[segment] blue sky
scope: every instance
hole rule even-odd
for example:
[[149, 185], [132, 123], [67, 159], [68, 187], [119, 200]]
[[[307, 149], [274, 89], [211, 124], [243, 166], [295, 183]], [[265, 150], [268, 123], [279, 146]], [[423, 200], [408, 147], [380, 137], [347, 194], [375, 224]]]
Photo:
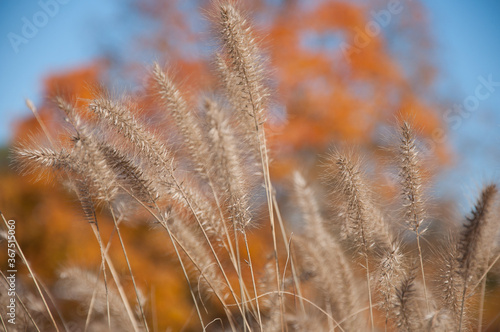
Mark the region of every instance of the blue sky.
[[[67, 4], [61, 4], [53, 17], [49, 17], [46, 25], [42, 26], [32, 38], [27, 38], [27, 43], [18, 45], [16, 53], [8, 36], [10, 32], [22, 37], [23, 17], [33, 23], [33, 16], [43, 9], [37, 1], [3, 0], [0, 5], [0, 91], [2, 91], [2, 99], [0, 103], [0, 145], [7, 142], [13, 121], [21, 116], [28, 114], [29, 110], [24, 105], [25, 98], [29, 98], [36, 102], [42, 100], [42, 86], [43, 80], [49, 73], [60, 72], [88, 62], [100, 55], [102, 51], [102, 43], [96, 43], [96, 39], [102, 38], [101, 30], [109, 33], [120, 26], [117, 22], [121, 12], [120, 2], [113, 0], [102, 1], [96, 0], [66, 0]], [[52, 1], [42, 0], [46, 4]]]
[[[33, 16], [43, 9], [38, 1], [3, 0], [0, 5], [0, 90], [2, 94], [0, 105], [0, 145], [6, 143], [14, 120], [30, 113], [24, 105], [24, 99], [29, 98], [37, 102], [41, 101], [43, 79], [48, 73], [59, 72], [90, 61], [102, 54], [108, 40], [118, 41], [133, 29], [134, 22], [119, 24], [123, 11], [123, 1], [115, 0], [100, 1], [96, 0], [65, 0], [66, 4], [60, 4], [58, 9], [26, 44], [20, 44], [17, 54], [8, 38], [9, 32], [22, 36], [23, 18], [33, 21]], [[430, 29], [436, 42], [436, 61], [441, 70], [438, 87], [440, 96], [447, 100], [453, 100], [460, 103], [473, 94], [478, 84], [478, 77], [491, 75], [493, 81], [500, 81], [500, 24], [498, 18], [500, 14], [500, 2], [493, 0], [423, 0], [430, 17]], [[485, 180], [498, 179], [500, 150], [496, 148], [500, 143], [500, 87], [485, 100], [481, 102], [478, 109], [465, 118], [457, 129], [450, 129], [450, 142], [460, 162], [446, 175], [447, 183], [459, 183], [462, 188], [476, 184], [463, 180], [465, 173], [479, 184]], [[56, 0], [41, 0], [45, 3]], [[454, 186], [444, 186], [445, 190]]]
[[[494, 81], [500, 82], [500, 22], [498, 18], [500, 14], [500, 2], [493, 0], [470, 1], [466, 0], [423, 0], [429, 11], [432, 29], [437, 46], [436, 55], [437, 64], [442, 71], [439, 81], [439, 93], [444, 97], [457, 103], [462, 103], [468, 96], [473, 95], [479, 83], [478, 76], [488, 77], [490, 74]], [[445, 185], [440, 187], [451, 195], [470, 198], [470, 192], [477, 192], [478, 187], [488, 181], [500, 181], [500, 86], [485, 100], [480, 102], [478, 109], [470, 114], [469, 118], [464, 118], [461, 125], [456, 128], [449, 128], [450, 142], [456, 156], [456, 163], [453, 168], [445, 173], [442, 180]]]

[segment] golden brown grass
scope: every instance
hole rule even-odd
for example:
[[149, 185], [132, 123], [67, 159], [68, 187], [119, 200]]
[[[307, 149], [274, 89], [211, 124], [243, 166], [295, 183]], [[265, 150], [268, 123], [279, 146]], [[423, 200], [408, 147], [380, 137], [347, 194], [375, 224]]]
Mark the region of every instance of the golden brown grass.
[[[39, 172], [44, 169], [59, 173], [76, 193], [100, 247], [102, 260], [99, 274], [95, 275], [73, 268], [62, 272], [58, 296], [81, 302], [88, 314], [77, 323], [84, 330], [148, 330], [150, 326], [145, 310], [145, 298], [134, 281], [134, 262], [129, 260], [119, 227], [124, 215], [134, 218], [138, 211], [146, 212], [157, 226], [151, 232], [164, 232], [171, 243], [190, 290], [190, 295], [202, 330], [261, 331], [337, 331], [391, 330], [404, 331], [451, 331], [472, 329], [476, 323], [470, 299], [481, 284], [481, 295], [496, 247], [498, 194], [495, 184], [487, 186], [461, 230], [449, 230], [457, 235], [441, 254], [443, 263], [434, 276], [438, 283], [428, 282], [430, 268], [426, 267], [424, 225], [428, 214], [422, 187], [424, 183], [416, 136], [408, 122], [401, 122], [399, 153], [400, 211], [386, 211], [381, 203], [377, 188], [368, 178], [365, 167], [355, 153], [335, 150], [328, 159], [325, 177], [330, 184], [329, 207], [324, 207], [313, 187], [298, 171], [293, 176], [293, 194], [303, 226], [298, 234], [291, 236], [291, 228], [281, 214], [269, 170], [270, 157], [266, 141], [265, 120], [269, 102], [264, 59], [248, 21], [230, 1], [214, 4], [214, 19], [220, 47], [214, 59], [221, 82], [218, 92], [211, 97], [203, 97], [199, 109], [183, 96], [174, 78], [158, 64], [153, 65], [151, 75], [158, 108], [174, 126], [182, 144], [175, 145], [150, 126], [129, 98], [114, 99], [106, 94], [96, 95], [89, 105], [90, 118], [80, 116], [81, 111], [62, 98], [56, 98], [56, 104], [71, 125], [71, 134], [57, 141], [47, 133], [50, 144], [42, 146], [23, 145], [14, 148], [16, 162], [22, 172]], [[98, 208], [109, 211], [128, 266], [128, 276], [120, 276], [114, 268], [99, 231]], [[255, 270], [247, 235], [257, 225], [272, 236], [271, 259], [262, 271]], [[25, 306], [21, 323], [27, 331], [47, 325], [30, 306]], [[393, 225], [393, 221], [407, 226], [415, 235], [416, 252]], [[120, 280], [126, 277], [134, 284], [134, 297], [126, 296]], [[207, 322], [211, 307], [221, 306], [226, 315]], [[64, 330], [69, 328], [52, 318], [52, 328]], [[33, 297], [45, 302], [44, 291]], [[53, 308], [45, 305], [45, 310], [52, 317]], [[266, 217], [258, 216], [261, 210], [267, 210]]]

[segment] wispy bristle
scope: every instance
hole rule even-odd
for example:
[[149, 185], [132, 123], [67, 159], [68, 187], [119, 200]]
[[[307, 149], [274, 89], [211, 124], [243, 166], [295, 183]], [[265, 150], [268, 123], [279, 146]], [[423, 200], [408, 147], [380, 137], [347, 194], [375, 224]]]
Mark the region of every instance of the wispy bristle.
[[66, 116], [68, 121], [76, 128], [81, 126], [81, 121], [80, 117], [76, 111], [76, 109], [74, 105], [67, 100], [60, 96], [56, 96], [55, 101], [59, 109], [64, 112]]
[[82, 208], [85, 221], [89, 223], [97, 223], [95, 208], [95, 205], [91, 194], [88, 187], [88, 184], [81, 180], [76, 180], [75, 187], [77, 196], [80, 202]]
[[225, 234], [223, 222], [220, 215], [217, 210], [213, 205], [212, 199], [203, 194], [192, 184], [188, 185], [183, 185], [182, 188], [183, 194], [178, 190], [174, 191], [173, 198], [182, 208], [184, 213], [188, 215], [194, 214], [200, 223], [207, 235], [214, 239], [220, 243], [223, 241]]
[[[327, 304], [331, 306], [334, 317], [337, 321], [348, 317], [341, 326], [345, 329], [353, 331], [363, 329], [366, 323], [361, 317], [356, 315], [359, 308], [360, 298], [359, 287], [354, 286], [357, 282], [349, 262], [342, 249], [334, 239], [328, 236], [325, 229], [322, 229], [323, 233], [317, 234], [314, 239], [310, 234], [303, 240], [296, 240], [300, 245], [301, 255], [303, 259], [302, 267], [313, 283], [314, 287], [318, 290], [318, 295], [321, 300], [321, 304], [324, 308]], [[326, 244], [326, 246], [319, 246], [318, 243]]]
[[242, 93], [246, 95], [241, 97], [238, 104], [240, 107], [244, 107], [243, 111], [256, 118], [258, 123], [263, 122], [264, 112], [264, 107], [268, 93], [263, 83], [264, 77], [261, 60], [262, 56], [259, 52], [258, 44], [247, 22], [241, 15], [235, 7], [230, 4], [225, 4], [220, 6], [220, 36], [223, 46], [223, 50], [228, 59], [228, 69], [232, 71], [240, 80], [242, 87]]
[[320, 212], [319, 206], [310, 187], [307, 184], [304, 178], [300, 172], [296, 171], [293, 176], [294, 184], [294, 191], [296, 198], [305, 220], [306, 227], [312, 231], [319, 227], [323, 227], [323, 219]]
[[[20, 310], [15, 329], [40, 331], [58, 329], [97, 331], [122, 330], [146, 331], [163, 328], [157, 322], [154, 302], [144, 311], [133, 271], [144, 267], [137, 254], [128, 255], [125, 241], [135, 230], [122, 224], [125, 215], [140, 222], [149, 217], [166, 232], [182, 268], [200, 325], [187, 318], [184, 330], [265, 331], [352, 331], [383, 330], [385, 317], [385, 331], [468, 331], [478, 315], [477, 331], [483, 329], [483, 311], [493, 327], [494, 319], [482, 306], [493, 298], [484, 296], [491, 286], [489, 277], [492, 254], [497, 255], [499, 199], [497, 185], [486, 186], [452, 246], [437, 246], [438, 236], [421, 237], [431, 219], [426, 209], [426, 169], [419, 151], [420, 142], [410, 123], [403, 122], [398, 126], [395, 153], [390, 155], [397, 167], [400, 190], [399, 209], [382, 200], [392, 195], [370, 182], [379, 170], [377, 162], [366, 173], [360, 159], [353, 153], [335, 151], [330, 155], [327, 180], [333, 184], [331, 210], [322, 207], [323, 182], [313, 186], [298, 172], [293, 176], [294, 201], [290, 202], [282, 184], [273, 186], [266, 132], [266, 115], [272, 105], [266, 75], [266, 57], [249, 22], [239, 9], [236, 0], [215, 0], [213, 20], [216, 29], [219, 47], [214, 54], [220, 87], [211, 88], [212, 98], [201, 96], [200, 104], [193, 108], [190, 96], [169, 72], [154, 63], [145, 95], [134, 89], [133, 96], [115, 99], [100, 90], [86, 108], [82, 109], [81, 95], [72, 100], [57, 96], [54, 101], [71, 130], [50, 132], [56, 124], [46, 127], [43, 120], [50, 110], [39, 113], [31, 101], [26, 100], [46, 138], [14, 148], [14, 158], [22, 173], [37, 173], [47, 170], [66, 175], [68, 186], [75, 192], [99, 245], [103, 280], [81, 269], [67, 269], [60, 275], [58, 299], [45, 303], [45, 295], [52, 289], [42, 290], [20, 247], [8, 255], [19, 254], [39, 293], [27, 295], [26, 307], [39, 306], [30, 322]], [[71, 307], [89, 309], [85, 326], [80, 311], [63, 310], [62, 317], [53, 318], [52, 311], [61, 299]], [[134, 288], [145, 328], [138, 327], [127, 299], [132, 293]], [[153, 123], [158, 110], [167, 114], [173, 125], [163, 129]], [[1, 240], [12, 241], [13, 223], [0, 214], [9, 231], [0, 231]], [[5, 294], [12, 284], [0, 281], [0, 307], [11, 301]], [[113, 266], [115, 244], [121, 246], [124, 256], [117, 271]], [[21, 298], [35, 287], [17, 287], [16, 303], [22, 304]], [[405, 225], [404, 237], [399, 238], [388, 221]], [[7, 183], [6, 195], [0, 191], [0, 201], [20, 191]], [[470, 306], [479, 287], [482, 294], [478, 311]], [[38, 325], [37, 319], [46, 320], [50, 315], [52, 326]], [[426, 274], [438, 280], [427, 288]], [[126, 266], [131, 277], [117, 275]], [[264, 226], [250, 234], [249, 227], [258, 228], [258, 218]], [[209, 295], [215, 295], [217, 302], [203, 301]], [[175, 329], [183, 317], [172, 317]], [[437, 257], [435, 266], [424, 266]], [[8, 326], [0, 314], [0, 326]], [[170, 135], [175, 138], [171, 146], [167, 140]], [[108, 270], [115, 283], [108, 282]], [[127, 231], [122, 238], [121, 225]], [[291, 208], [281, 214], [281, 207]], [[421, 242], [425, 240], [426, 246], [423, 252]], [[118, 235], [119, 245], [112, 237]], [[435, 201], [443, 207], [447, 203]]]
[[109, 204], [115, 197], [118, 192], [118, 187], [116, 183], [116, 175], [109, 166], [99, 147], [100, 144], [93, 135], [86, 136], [83, 130], [75, 140], [75, 147], [72, 152], [76, 162], [76, 166], [78, 170], [78, 178], [85, 181], [92, 197], [98, 201], [102, 201]]

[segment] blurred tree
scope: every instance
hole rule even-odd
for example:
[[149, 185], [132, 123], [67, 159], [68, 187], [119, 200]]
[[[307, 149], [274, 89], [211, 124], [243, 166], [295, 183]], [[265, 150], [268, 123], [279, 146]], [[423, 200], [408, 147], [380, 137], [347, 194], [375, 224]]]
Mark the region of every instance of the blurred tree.
[[[432, 44], [424, 7], [419, 1], [349, 1], [343, 0], [317, 1], [284, 0], [280, 1], [261, 0], [243, 3], [248, 6], [260, 28], [260, 36], [267, 48], [271, 62], [274, 106], [271, 112], [271, 124], [277, 138], [273, 143], [279, 152], [274, 163], [278, 175], [296, 166], [295, 159], [304, 162], [304, 157], [323, 154], [331, 143], [347, 140], [369, 150], [380, 144], [380, 129], [388, 124], [392, 125], [397, 116], [411, 117], [424, 136], [433, 157], [437, 157], [442, 164], [449, 161], [448, 147], [442, 141], [446, 128], [440, 120], [439, 109], [442, 109], [433, 93], [435, 69], [432, 64]], [[210, 9], [210, 2], [205, 0], [169, 1], [148, 0], [135, 2], [140, 11], [157, 22], [158, 30], [141, 40], [143, 47], [153, 49], [155, 54], [177, 71], [180, 77], [197, 87], [211, 88], [213, 84], [207, 74], [212, 59], [206, 57], [202, 47], [207, 45], [206, 22], [192, 15], [194, 8]], [[310, 157], [310, 166], [317, 162], [316, 157]]]

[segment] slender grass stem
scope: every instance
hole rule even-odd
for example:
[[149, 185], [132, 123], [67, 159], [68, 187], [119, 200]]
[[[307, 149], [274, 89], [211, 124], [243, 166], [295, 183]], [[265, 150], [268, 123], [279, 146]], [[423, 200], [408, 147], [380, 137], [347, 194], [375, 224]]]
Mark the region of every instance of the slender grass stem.
[[296, 271], [295, 261], [293, 257], [293, 253], [290, 246], [287, 242], [287, 238], [285, 230], [284, 224], [278, 204], [276, 199], [276, 195], [273, 193], [273, 202], [277, 217], [280, 227], [282, 236], [285, 246], [287, 252], [287, 256], [291, 256], [291, 264], [292, 276], [294, 281], [294, 285], [297, 290], [297, 294], [299, 295], [299, 300], [300, 304], [303, 314], [306, 314], [304, 303], [302, 299], [302, 292], [300, 284], [300, 280], [297, 275], [297, 269]]
[[246, 232], [243, 232], [244, 236], [244, 240], [246, 249], [247, 256], [251, 274], [253, 289], [256, 301], [257, 315], [259, 326], [262, 332], [262, 321], [259, 304], [258, 295], [255, 278], [255, 274], [254, 271], [250, 252]]
[[115, 227], [121, 246], [127, 265], [131, 279], [133, 284], [136, 297], [139, 308], [143, 321], [144, 326], [147, 332], [149, 331], [149, 329], [144, 311], [139, 295], [139, 293], [131, 266], [120, 231], [118, 222], [116, 219], [113, 207], [110, 205], [109, 207]]
[[[26, 258], [16, 238], [14, 236], [14, 241], [16, 245], [18, 252], [26, 266], [31, 276], [44, 305], [45, 308], [56, 331], [57, 332], [59, 332], [59, 328], [54, 318], [40, 287], [39, 283], [32, 269], [30, 264]], [[9, 228], [7, 221], [5, 217], [1, 211], [0, 210], [0, 215], [6, 227]]]
[[372, 332], [376, 330], [375, 329], [373, 311], [372, 297], [370, 275], [369, 262], [367, 254], [365, 254], [365, 262], [366, 276], [368, 292], [369, 306], [370, 318], [371, 328]]
[[[188, 205], [204, 236], [206, 241], [210, 248], [211, 252], [214, 257], [221, 272], [235, 301], [238, 302], [237, 297], [226, 274], [217, 254], [216, 253], [210, 240], [200, 220], [199, 219], [197, 214], [192, 205], [191, 201], [188, 199], [184, 190], [180, 184], [177, 180], [172, 174], [171, 176], [175, 186], [180, 192], [184, 199]], [[244, 319], [245, 325], [250, 329], [251, 329], [246, 319]], [[241, 307], [240, 310], [243, 314], [243, 310]]]
[[479, 306], [478, 328], [478, 331], [482, 331], [483, 320], [484, 310], [485, 293], [486, 287], [486, 278], [484, 278], [481, 283], [480, 299]]
[[[30, 313], [28, 309], [22, 300], [17, 292], [16, 293], [16, 299], [17, 299], [28, 316], [28, 317], [35, 328], [38, 332], [40, 332], [40, 330], [37, 324]], [[8, 280], [3, 272], [0, 269], [0, 273], [5, 281], [6, 282], [8, 283]], [[4, 324], [4, 328], [6, 332], [7, 330]], [[0, 319], [1, 317], [3, 315], [0, 315]], [[3, 320], [2, 318], [2, 322], [3, 324]]]
[[422, 277], [423, 283], [424, 295], [426, 303], [427, 308], [427, 312], [428, 314], [431, 312], [429, 300], [428, 298], [427, 291], [426, 281], [424, 269], [423, 258], [420, 242], [420, 235], [417, 229], [417, 236], [416, 234], [417, 242], [418, 252]]

